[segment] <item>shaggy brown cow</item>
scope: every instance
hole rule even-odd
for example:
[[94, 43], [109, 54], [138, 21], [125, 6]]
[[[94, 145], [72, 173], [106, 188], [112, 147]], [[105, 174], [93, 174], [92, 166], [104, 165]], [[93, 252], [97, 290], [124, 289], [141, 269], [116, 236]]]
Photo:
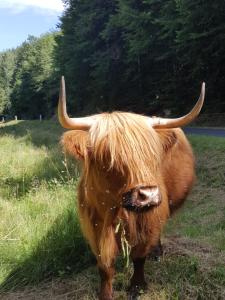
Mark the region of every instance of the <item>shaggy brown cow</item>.
[[[66, 112], [65, 89], [64, 79], [62, 76], [58, 111], [60, 123], [63, 127], [74, 130], [64, 133], [62, 143], [66, 151], [76, 158], [82, 161], [83, 171], [78, 189], [79, 216], [82, 230], [97, 260], [101, 280], [100, 299], [108, 300], [113, 298], [112, 281], [114, 273], [114, 261], [121, 248], [122, 241], [127, 241], [131, 248], [130, 255], [133, 261], [134, 271], [130, 284], [130, 289], [133, 293], [145, 285], [144, 272], [144, 263], [147, 255], [158, 245], [162, 228], [171, 213], [181, 205], [192, 187], [195, 176], [194, 171], [194, 159], [192, 150], [182, 130], [176, 127], [184, 126], [193, 120], [199, 113], [204, 102], [205, 86], [203, 82], [200, 98], [190, 113], [178, 119], [165, 119], [154, 117], [152, 118], [132, 113], [120, 112], [105, 113], [83, 118], [69, 118]], [[121, 224], [119, 230], [117, 224]]]

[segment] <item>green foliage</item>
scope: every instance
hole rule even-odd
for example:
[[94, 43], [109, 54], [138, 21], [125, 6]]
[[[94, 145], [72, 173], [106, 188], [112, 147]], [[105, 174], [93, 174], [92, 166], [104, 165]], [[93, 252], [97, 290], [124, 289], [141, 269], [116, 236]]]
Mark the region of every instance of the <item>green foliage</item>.
[[208, 89], [207, 93], [208, 97], [206, 107], [218, 111], [224, 111], [225, 105], [223, 88], [224, 74], [223, 62], [224, 58], [224, 26], [223, 21], [224, 3], [208, 1], [188, 1], [132, 0], [100, 1], [68, 1], [66, 10], [61, 20], [62, 35], [58, 41], [58, 48], [60, 68], [66, 77], [70, 102], [76, 108], [76, 112], [96, 112], [96, 108], [100, 110], [120, 109], [146, 113], [160, 112], [166, 108], [183, 112], [184, 107], [190, 108], [194, 101], [201, 82], [206, 80]]
[[22, 118], [38, 118], [40, 114], [46, 117], [51, 112], [52, 114], [52, 104], [54, 95], [54, 88], [51, 92], [52, 86], [52, 81], [54, 79], [54, 65], [53, 54], [55, 43], [55, 34], [46, 34], [40, 38], [36, 38], [31, 36], [28, 39], [18, 50], [16, 61], [16, 68], [13, 79], [12, 104], [12, 112]]
[[225, 76], [224, 63], [225, 59], [224, 48], [225, 41], [224, 28], [224, 15], [225, 5], [222, 0], [216, 1], [170, 0], [166, 1], [156, 0], [92, 0], [64, 0], [66, 7], [59, 24], [60, 32], [47, 34], [38, 38], [30, 36], [19, 48], [0, 53], [0, 113], [4, 111], [10, 114], [17, 115], [21, 118], [38, 118], [41, 113], [45, 117], [50, 117], [55, 113], [58, 91], [58, 80], [61, 75], [66, 76], [67, 93], [70, 113], [79, 115], [108, 110], [130, 110], [147, 114], [163, 114], [163, 110], [169, 109], [176, 113], [185, 113], [194, 103], [202, 81], [206, 81], [207, 91], [207, 100], [204, 109], [215, 112], [225, 112], [225, 93], [223, 88]]
[[16, 51], [12, 50], [11, 50], [0, 53], [0, 113], [2, 113], [6, 110], [10, 108], [11, 104], [10, 93], [11, 95], [11, 81], [14, 73], [15, 67], [15, 65]]
[[179, 15], [180, 28], [177, 30], [176, 39], [177, 51], [179, 59], [179, 64], [182, 68], [180, 73], [186, 78], [186, 82], [189, 83], [193, 82], [191, 88], [195, 86], [196, 79], [200, 81], [207, 81], [207, 98], [211, 105], [212, 111], [224, 111], [225, 106], [223, 89], [224, 81], [224, 61], [225, 57], [223, 47], [224, 49], [225, 38], [224, 31], [225, 27], [223, 22], [224, 16], [225, 5], [224, 1], [218, 1], [214, 2], [210, 1], [191, 1], [183, 0], [178, 2], [177, 8]]
[[48, 117], [52, 115], [54, 111], [58, 92], [56, 89], [56, 71], [54, 59], [55, 39], [57, 33], [49, 33], [38, 38], [31, 36], [18, 48], [0, 53], [0, 113], [4, 112], [11, 115], [16, 115], [21, 119], [34, 118], [38, 119], [40, 114], [44, 117]]

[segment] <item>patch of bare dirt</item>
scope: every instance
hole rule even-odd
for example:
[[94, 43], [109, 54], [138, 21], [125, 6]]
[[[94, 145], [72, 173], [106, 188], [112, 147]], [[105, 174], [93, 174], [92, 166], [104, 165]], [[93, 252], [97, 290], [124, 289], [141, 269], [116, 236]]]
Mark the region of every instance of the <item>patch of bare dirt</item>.
[[167, 256], [175, 255], [178, 256], [185, 256], [194, 257], [198, 258], [200, 264], [200, 268], [203, 270], [208, 271], [214, 267], [215, 267], [220, 264], [225, 262], [225, 256], [224, 252], [216, 250], [210, 246], [208, 245], [204, 245], [201, 243], [197, 241], [182, 237], [174, 236], [170, 236], [169, 238], [165, 238], [163, 239], [164, 251], [164, 255]]

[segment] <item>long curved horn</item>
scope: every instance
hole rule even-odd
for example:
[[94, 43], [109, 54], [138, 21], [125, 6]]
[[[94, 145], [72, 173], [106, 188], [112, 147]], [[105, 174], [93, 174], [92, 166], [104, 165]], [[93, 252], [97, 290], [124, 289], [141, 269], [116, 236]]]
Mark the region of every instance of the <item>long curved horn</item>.
[[200, 112], [204, 102], [205, 94], [205, 82], [202, 83], [200, 98], [199, 96], [199, 98], [197, 102], [191, 111], [186, 115], [182, 117], [173, 119], [162, 118], [154, 117], [148, 118], [148, 123], [151, 127], [159, 129], [162, 128], [172, 128], [181, 127], [186, 125], [193, 121], [198, 115]]
[[89, 130], [89, 129], [93, 123], [94, 120], [93, 117], [74, 118], [70, 118], [67, 113], [66, 106], [66, 96], [65, 83], [64, 76], [61, 77], [60, 88], [59, 98], [58, 107], [58, 118], [60, 123], [64, 128], [69, 129], [85, 130], [85, 131]]

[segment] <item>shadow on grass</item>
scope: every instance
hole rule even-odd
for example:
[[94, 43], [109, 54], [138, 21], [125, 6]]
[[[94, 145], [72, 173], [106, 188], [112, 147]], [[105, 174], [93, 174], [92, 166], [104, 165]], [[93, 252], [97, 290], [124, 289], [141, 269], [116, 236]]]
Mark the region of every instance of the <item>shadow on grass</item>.
[[12, 136], [16, 138], [27, 137], [27, 140], [37, 147], [45, 146], [46, 147], [52, 147], [58, 144], [61, 136], [65, 129], [62, 129], [57, 121], [47, 121], [12, 121], [4, 124], [4, 126], [0, 126], [0, 137], [4, 135], [8, 135]]
[[31, 254], [25, 258], [23, 262], [19, 262], [17, 267], [11, 272], [0, 286], [0, 291], [2, 292], [19, 289], [27, 285], [34, 285], [48, 278], [58, 276], [63, 277], [75, 272], [77, 273], [83, 270], [89, 266], [95, 263], [95, 259], [89, 249], [81, 234], [75, 210], [69, 209], [62, 215], [58, 216], [53, 225], [46, 235], [39, 242]]

